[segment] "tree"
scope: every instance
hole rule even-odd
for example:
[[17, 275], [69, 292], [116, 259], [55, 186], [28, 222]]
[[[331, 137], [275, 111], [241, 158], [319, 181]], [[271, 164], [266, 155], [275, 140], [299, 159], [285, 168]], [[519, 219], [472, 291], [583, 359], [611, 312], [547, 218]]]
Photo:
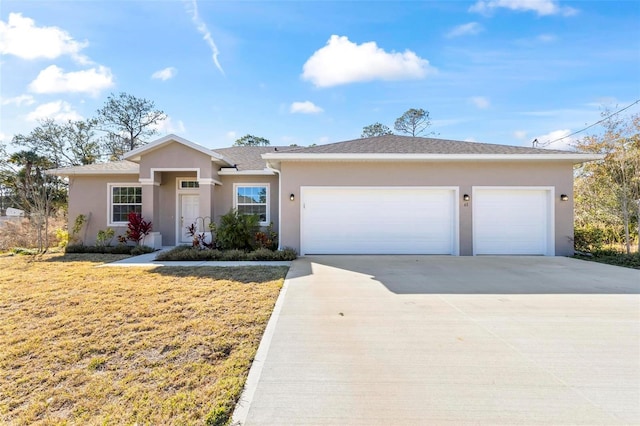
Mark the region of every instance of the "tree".
[[18, 134], [13, 137], [11, 144], [36, 152], [50, 161], [54, 167], [62, 167], [83, 165], [95, 163], [100, 156], [100, 147], [95, 135], [94, 127], [96, 124], [95, 120], [81, 121], [69, 121], [63, 124], [56, 123], [53, 119], [44, 119], [27, 135]]
[[394, 127], [396, 131], [408, 134], [414, 137], [417, 136], [426, 130], [431, 124], [429, 116], [429, 112], [422, 109], [417, 109], [411, 108], [395, 121]]
[[240, 138], [235, 141], [234, 146], [269, 146], [271, 142], [267, 139], [248, 134]]
[[[615, 117], [605, 110], [601, 113], [607, 119], [603, 122], [604, 132], [599, 135], [588, 136], [577, 142], [576, 149], [585, 152], [604, 154], [605, 158], [601, 161], [585, 163], [577, 168], [576, 189], [576, 223], [581, 226], [590, 225], [610, 231], [618, 227], [622, 227], [622, 238], [626, 247], [626, 252], [630, 254], [631, 240], [631, 228], [638, 225], [640, 212], [636, 203], [640, 196], [640, 113], [624, 119]], [[640, 242], [640, 228], [637, 235]]]
[[143, 98], [138, 98], [125, 92], [117, 95], [112, 93], [108, 97], [103, 108], [97, 110], [99, 129], [107, 133], [103, 141], [103, 147], [112, 160], [121, 158], [124, 153], [137, 148], [145, 144], [147, 138], [158, 133], [156, 126], [168, 117], [162, 110], [156, 109], [154, 102]]
[[66, 193], [64, 185], [58, 177], [48, 175], [45, 171], [53, 166], [49, 159], [34, 152], [23, 150], [10, 155], [4, 166], [8, 166], [9, 170], [3, 168], [2, 180], [2, 186], [9, 188], [17, 204], [27, 212], [31, 223], [37, 232], [38, 248], [39, 252], [45, 252], [49, 245], [48, 236], [49, 218], [58, 205], [66, 202]]
[[394, 133], [386, 125], [376, 122], [376, 123], [363, 127], [361, 138], [366, 138], [382, 136], [388, 135], [392, 135]]

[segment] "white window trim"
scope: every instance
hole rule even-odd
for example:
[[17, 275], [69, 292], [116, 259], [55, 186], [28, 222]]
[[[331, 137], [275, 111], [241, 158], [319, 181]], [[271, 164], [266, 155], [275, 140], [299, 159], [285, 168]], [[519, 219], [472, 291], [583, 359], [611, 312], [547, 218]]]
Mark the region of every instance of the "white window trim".
[[[195, 191], [199, 190], [199, 182], [197, 178], [177, 178], [177, 188], [182, 191], [195, 190]], [[196, 182], [198, 185], [198, 187], [183, 188], [182, 185], [183, 182]]]
[[128, 221], [122, 222], [114, 222], [112, 217], [113, 209], [113, 193], [112, 189], [115, 187], [131, 187], [142, 188], [141, 184], [137, 182], [136, 183], [130, 182], [119, 182], [115, 183], [107, 183], [108, 190], [107, 201], [107, 226], [111, 227], [116, 227], [127, 226]]
[[271, 205], [270, 194], [270, 187], [269, 183], [263, 183], [255, 182], [257, 183], [248, 182], [246, 183], [234, 183], [233, 188], [233, 208], [236, 209], [238, 208], [237, 201], [237, 192], [238, 188], [245, 187], [255, 187], [262, 186], [266, 187], [266, 221], [259, 222], [260, 226], [268, 226], [270, 223], [270, 209]]

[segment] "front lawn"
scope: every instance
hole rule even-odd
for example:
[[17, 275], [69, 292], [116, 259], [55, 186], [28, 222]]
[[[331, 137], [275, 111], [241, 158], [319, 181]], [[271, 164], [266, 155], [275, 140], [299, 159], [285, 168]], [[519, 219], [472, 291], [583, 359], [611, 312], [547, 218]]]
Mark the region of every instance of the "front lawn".
[[96, 268], [99, 264], [125, 257], [114, 255], [68, 255], [48, 255], [39, 260], [24, 256], [1, 257], [0, 265], [0, 423], [23, 424], [225, 424], [242, 389], [249, 368], [287, 271], [287, 267], [195, 268], [172, 267], [150, 268]]

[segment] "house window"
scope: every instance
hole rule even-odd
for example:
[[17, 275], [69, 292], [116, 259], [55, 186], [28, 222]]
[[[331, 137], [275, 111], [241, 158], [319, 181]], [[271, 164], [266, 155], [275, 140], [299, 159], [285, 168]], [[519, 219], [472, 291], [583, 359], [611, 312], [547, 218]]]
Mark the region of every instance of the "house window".
[[128, 216], [130, 212], [142, 213], [142, 190], [141, 186], [132, 184], [109, 184], [109, 225], [122, 225], [128, 223]]
[[199, 188], [199, 182], [194, 180], [180, 180], [180, 189], [195, 189]]
[[261, 225], [268, 225], [269, 221], [269, 186], [266, 184], [259, 184], [243, 185], [237, 184], [234, 186], [235, 194], [234, 207], [242, 214], [254, 214], [259, 216]]

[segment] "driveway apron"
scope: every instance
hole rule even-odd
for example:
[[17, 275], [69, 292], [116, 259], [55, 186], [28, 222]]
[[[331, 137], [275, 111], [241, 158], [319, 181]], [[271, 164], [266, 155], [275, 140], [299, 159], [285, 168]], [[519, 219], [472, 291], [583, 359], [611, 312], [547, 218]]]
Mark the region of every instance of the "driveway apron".
[[511, 424], [640, 424], [640, 271], [557, 257], [347, 256], [314, 256], [295, 260], [289, 272], [278, 316], [272, 319], [275, 326], [260, 345], [265, 357], [251, 374], [253, 383], [240, 402], [233, 421], [247, 425], [336, 425]]

